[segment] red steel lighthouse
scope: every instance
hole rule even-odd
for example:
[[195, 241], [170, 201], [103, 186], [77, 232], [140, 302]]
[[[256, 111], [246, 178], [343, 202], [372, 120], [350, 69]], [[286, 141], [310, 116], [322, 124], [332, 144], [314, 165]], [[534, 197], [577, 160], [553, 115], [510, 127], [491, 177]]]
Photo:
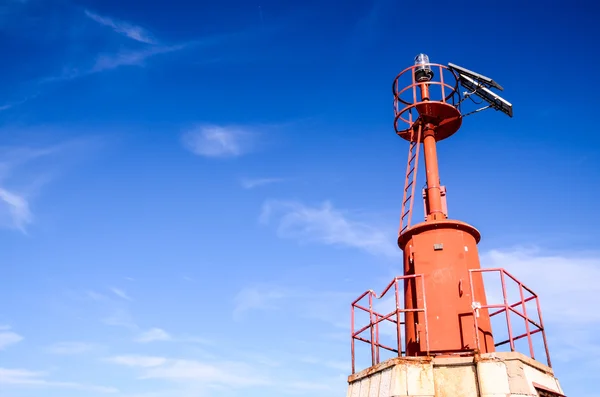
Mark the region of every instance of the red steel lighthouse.
[[[481, 237], [479, 230], [467, 223], [449, 218], [446, 201], [446, 189], [441, 183], [436, 144], [458, 132], [465, 117], [486, 109], [499, 110], [512, 118], [512, 105], [491, 90], [503, 88], [492, 79], [453, 64], [443, 65], [430, 63], [426, 54], [418, 54], [413, 65], [400, 73], [393, 82], [395, 132], [409, 143], [409, 148], [397, 246], [403, 251], [403, 275], [397, 277], [378, 295], [370, 289], [352, 303], [352, 374], [349, 379], [349, 396], [380, 396], [413, 395], [417, 396], [542, 395], [562, 396], [562, 390], [552, 372], [538, 298], [536, 294], [503, 269], [481, 269], [477, 245]], [[426, 186], [423, 190], [424, 222], [411, 224], [421, 150], [424, 163]], [[501, 291], [499, 302], [488, 302], [482, 274], [487, 272], [499, 275]], [[356, 342], [364, 342], [370, 345], [371, 367], [356, 374]], [[380, 313], [375, 310], [375, 301], [387, 295], [395, 300], [395, 309], [388, 313]], [[395, 347], [382, 342], [379, 329], [385, 324], [395, 328]], [[501, 333], [509, 338], [495, 338], [491, 317], [506, 319]], [[544, 349], [546, 364], [535, 361], [534, 340], [538, 336]], [[475, 97], [485, 101], [485, 106], [466, 112], [462, 110], [466, 101]], [[501, 360], [504, 366], [493, 374], [487, 360]], [[529, 355], [517, 352], [516, 341], [527, 341]], [[357, 323], [357, 312], [369, 315], [367, 325]], [[522, 371], [525, 382], [510, 381], [515, 372]], [[382, 362], [381, 351], [391, 352], [397, 357]], [[418, 382], [411, 378], [411, 367], [422, 375]], [[462, 369], [467, 364], [473, 367], [474, 378]], [[516, 298], [509, 295], [509, 283], [518, 291]], [[462, 94], [459, 90], [460, 86], [466, 89]]]

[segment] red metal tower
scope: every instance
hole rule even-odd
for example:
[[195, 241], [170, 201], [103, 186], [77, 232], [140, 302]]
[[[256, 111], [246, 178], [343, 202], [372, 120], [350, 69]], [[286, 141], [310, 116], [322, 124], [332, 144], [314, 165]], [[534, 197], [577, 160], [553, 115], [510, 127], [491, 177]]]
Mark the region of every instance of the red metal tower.
[[[393, 82], [395, 132], [409, 143], [408, 157], [398, 237], [398, 245], [403, 252], [403, 275], [395, 278], [379, 296], [370, 289], [352, 303], [352, 373], [355, 374], [355, 342], [360, 341], [370, 344], [372, 367], [381, 364], [380, 352], [385, 349], [401, 357], [411, 357], [430, 360], [436, 357], [478, 357], [495, 352], [499, 346], [509, 346], [511, 352], [516, 352], [515, 342], [522, 339], [528, 342], [530, 358], [535, 359], [533, 336], [540, 333], [549, 369], [550, 361], [538, 298], [536, 294], [503, 269], [481, 269], [477, 246], [481, 236], [476, 228], [462, 221], [449, 219], [446, 202], [446, 188], [441, 185], [437, 154], [437, 142], [450, 137], [458, 131], [465, 117], [488, 108], [499, 110], [512, 117], [512, 105], [490, 90], [503, 88], [491, 79], [453, 64], [447, 66], [430, 63], [427, 55], [419, 54], [415, 59], [415, 64], [401, 72]], [[425, 217], [424, 222], [411, 224], [421, 149], [423, 153], [426, 185], [422, 192]], [[485, 271], [499, 275], [502, 295], [498, 304], [488, 304], [482, 275]], [[380, 299], [391, 291], [395, 294], [396, 308], [389, 313], [379, 313], [374, 309], [375, 300]], [[492, 331], [491, 317], [502, 315], [506, 320], [507, 340], [496, 340]], [[384, 322], [395, 326], [395, 347], [384, 344], [380, 338], [380, 327]], [[463, 103], [474, 96], [484, 100], [487, 105], [469, 112], [462, 112]], [[361, 327], [356, 324], [356, 311], [366, 312], [370, 318], [368, 324]], [[508, 283], [513, 283], [519, 295], [512, 301], [507, 291]], [[525, 331], [517, 335], [514, 331], [515, 315]], [[526, 308], [529, 302], [535, 303], [535, 310]], [[463, 94], [459, 93], [459, 85], [467, 89]]]

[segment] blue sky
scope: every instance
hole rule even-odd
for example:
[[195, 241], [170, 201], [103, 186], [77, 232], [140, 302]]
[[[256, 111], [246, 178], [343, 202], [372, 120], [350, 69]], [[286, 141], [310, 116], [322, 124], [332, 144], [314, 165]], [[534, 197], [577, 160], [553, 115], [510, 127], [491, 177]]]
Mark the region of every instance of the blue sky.
[[425, 15], [420, 2], [374, 1], [322, 2], [230, 1], [219, 2], [170, 2], [1, 0], [0, 5], [0, 87], [0, 390], [3, 397], [106, 396], [140, 397], [235, 396], [344, 396], [349, 371], [349, 303], [366, 289], [381, 290], [402, 268], [395, 244], [408, 144], [393, 134], [391, 80], [422, 51], [434, 62], [459, 64], [492, 77], [506, 88], [503, 95], [514, 104], [514, 119], [491, 110], [466, 119], [460, 133], [438, 145], [442, 182], [447, 186], [450, 216], [474, 224], [483, 234], [480, 250], [483, 265], [505, 267], [540, 294], [556, 374], [568, 395], [599, 396], [588, 374], [600, 370], [598, 358], [600, 253], [597, 244], [600, 142], [596, 129], [599, 84], [594, 76], [599, 25], [592, 18], [592, 2], [470, 3], [428, 2]]

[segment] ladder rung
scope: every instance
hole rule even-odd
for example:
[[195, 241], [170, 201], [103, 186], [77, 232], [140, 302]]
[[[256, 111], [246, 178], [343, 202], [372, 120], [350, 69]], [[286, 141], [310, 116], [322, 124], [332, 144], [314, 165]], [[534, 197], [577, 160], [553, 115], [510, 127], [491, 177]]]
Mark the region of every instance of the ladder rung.
[[407, 216], [406, 215], [411, 211], [410, 210], [406, 211], [402, 216], [401, 219], [403, 219]]
[[403, 208], [405, 206], [407, 202], [409, 202], [412, 198], [412, 196], [410, 196], [403, 202], [402, 206], [403, 204]]
[[408, 190], [413, 183], [414, 183], [414, 179], [413, 181], [410, 181], [410, 183], [406, 185], [405, 189], [404, 190], [404, 191], [408, 191]]
[[412, 168], [411, 169], [407, 174], [407, 178], [409, 176], [414, 172], [415, 168], [414, 167]]

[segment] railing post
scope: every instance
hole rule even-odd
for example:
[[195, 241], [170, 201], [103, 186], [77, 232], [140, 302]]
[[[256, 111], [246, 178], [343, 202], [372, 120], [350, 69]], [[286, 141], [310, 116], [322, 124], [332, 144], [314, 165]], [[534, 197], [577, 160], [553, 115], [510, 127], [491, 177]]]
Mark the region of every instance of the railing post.
[[527, 314], [526, 304], [524, 296], [523, 288], [523, 284], [519, 281], [519, 288], [521, 300], [521, 304], [523, 309], [523, 314], [525, 318], [525, 323], [528, 342], [529, 346], [530, 354], [532, 359], [535, 359], [535, 357], [533, 345], [530, 331], [529, 322], [529, 318]]
[[355, 307], [354, 302], [351, 306], [351, 354], [352, 366], [351, 370], [353, 375], [355, 372], [355, 334], [354, 336], [355, 328]]
[[535, 297], [536, 302], [540, 326], [544, 344], [546, 354], [547, 362], [549, 367], [552, 367], [546, 336], [545, 329], [542, 318], [541, 310], [538, 298], [536, 294], [536, 299]]
[[399, 306], [399, 293], [398, 278], [395, 278], [395, 297], [396, 311], [397, 339], [398, 353], [398, 357], [402, 357], [402, 353], [401, 326], [401, 318]]
[[430, 348], [429, 343], [428, 326], [427, 311], [426, 294], [425, 283], [423, 274], [418, 274], [420, 275], [415, 275], [415, 285], [416, 283], [417, 277], [419, 277], [422, 289], [423, 304], [422, 309], [423, 316], [425, 324], [425, 335], [426, 353], [429, 357]]
[[[473, 284], [473, 272], [476, 270], [469, 269], [469, 277], [471, 297], [472, 304], [471, 305], [473, 312], [474, 327], [475, 337], [475, 344], [477, 351], [481, 351], [480, 345], [479, 330], [476, 309], [474, 305], [475, 301], [474, 289]], [[482, 272], [479, 272], [481, 277], [483, 283], [483, 276]]]
[[370, 325], [370, 332], [371, 336], [370, 340], [371, 348], [372, 361], [372, 365], [375, 365], [375, 353], [374, 336], [375, 338], [374, 332], [373, 311], [373, 294], [369, 292], [369, 303]]
[[501, 280], [505, 310], [508, 330], [509, 340], [511, 351], [515, 352], [515, 347], [513, 338], [512, 334], [512, 330], [510, 318], [510, 310], [507, 298], [505, 278], [505, 274], [503, 269], [500, 271], [501, 275]]

